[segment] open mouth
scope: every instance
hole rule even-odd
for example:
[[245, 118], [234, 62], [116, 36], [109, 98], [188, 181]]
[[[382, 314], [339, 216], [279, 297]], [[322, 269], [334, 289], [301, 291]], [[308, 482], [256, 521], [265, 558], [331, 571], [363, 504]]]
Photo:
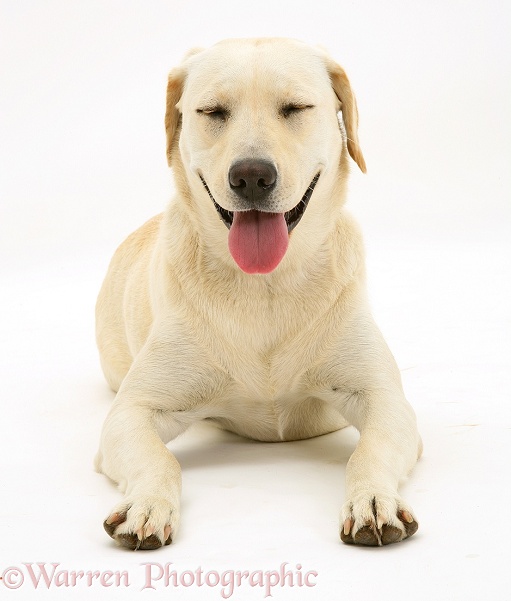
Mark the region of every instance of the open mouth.
[[[284, 217], [286, 222], [288, 233], [289, 233], [297, 226], [304, 214], [316, 185], [320, 176], [320, 172], [318, 172], [313, 179], [299, 202], [296, 206], [289, 211], [284, 213]], [[234, 212], [226, 210], [216, 202], [207, 184], [201, 174], [199, 176], [221, 219], [229, 230], [233, 224]]]

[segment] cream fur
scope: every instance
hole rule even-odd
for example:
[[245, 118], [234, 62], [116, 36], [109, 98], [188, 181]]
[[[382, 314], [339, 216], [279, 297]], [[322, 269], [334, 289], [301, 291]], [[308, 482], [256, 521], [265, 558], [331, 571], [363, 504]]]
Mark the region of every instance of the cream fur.
[[[350, 154], [364, 172], [365, 166], [357, 135], [358, 115], [354, 96], [344, 70], [322, 51], [289, 39], [226, 40], [206, 50], [193, 50], [169, 76], [166, 121], [168, 159], [174, 173], [177, 192], [166, 211], [145, 224], [118, 247], [97, 301], [97, 338], [104, 375], [117, 395], [104, 426], [95, 467], [118, 483], [126, 496], [107, 518], [105, 529], [120, 543], [131, 548], [152, 548], [171, 541], [179, 524], [180, 467], [165, 445], [195, 421], [210, 418], [228, 430], [262, 441], [294, 440], [320, 435], [353, 424], [362, 435], [347, 467], [347, 498], [340, 517], [343, 541], [365, 544], [385, 544], [412, 535], [413, 513], [397, 493], [398, 482], [415, 465], [421, 446], [414, 413], [403, 394], [399, 371], [369, 312], [365, 295], [363, 246], [359, 230], [344, 206]], [[304, 217], [290, 236], [289, 250], [275, 271], [265, 275], [249, 275], [240, 270], [227, 250], [228, 233], [198, 175], [203, 176], [217, 202], [226, 210], [238, 209], [226, 176], [235, 159], [260, 156], [277, 164], [279, 180], [271, 211], [284, 213], [297, 204], [318, 169], [322, 172]], [[279, 114], [279, 106], [288, 100], [314, 106], [286, 121]], [[229, 119], [220, 123], [196, 110], [220, 103], [229, 105]]]

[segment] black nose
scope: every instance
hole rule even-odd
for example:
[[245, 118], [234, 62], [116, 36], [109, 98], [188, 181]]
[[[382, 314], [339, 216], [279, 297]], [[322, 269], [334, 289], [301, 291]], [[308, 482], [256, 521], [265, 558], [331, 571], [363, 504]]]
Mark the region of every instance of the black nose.
[[277, 177], [277, 171], [274, 165], [268, 161], [255, 159], [247, 159], [234, 163], [229, 170], [229, 181], [231, 189], [242, 199], [257, 203], [266, 199], [274, 188]]

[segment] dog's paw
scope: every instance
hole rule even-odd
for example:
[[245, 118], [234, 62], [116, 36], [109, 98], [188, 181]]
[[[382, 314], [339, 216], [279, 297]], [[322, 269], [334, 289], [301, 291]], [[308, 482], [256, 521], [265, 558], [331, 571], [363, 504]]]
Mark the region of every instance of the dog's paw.
[[171, 543], [176, 532], [179, 520], [179, 511], [168, 500], [162, 497], [146, 497], [126, 498], [123, 502], [116, 506], [103, 524], [105, 531], [121, 546], [134, 550], [152, 550]]
[[375, 494], [361, 494], [346, 502], [342, 508], [341, 517], [341, 527], [340, 536], [343, 542], [350, 544], [356, 544], [370, 546], [381, 546], [401, 541], [413, 535], [418, 530], [418, 524], [410, 507], [398, 496]]

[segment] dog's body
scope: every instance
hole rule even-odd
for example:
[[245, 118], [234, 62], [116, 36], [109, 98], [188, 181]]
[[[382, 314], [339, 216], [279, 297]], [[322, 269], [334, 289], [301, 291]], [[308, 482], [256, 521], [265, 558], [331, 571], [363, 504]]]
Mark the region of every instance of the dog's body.
[[[362, 436], [347, 466], [347, 499], [343, 507], [341, 537], [345, 542], [376, 545], [395, 542], [413, 534], [418, 527], [411, 510], [397, 494], [398, 481], [412, 469], [422, 448], [413, 411], [403, 395], [398, 368], [370, 315], [365, 296], [363, 247], [358, 229], [343, 207], [348, 169], [348, 152], [362, 170], [366, 169], [358, 143], [356, 103], [343, 70], [322, 52], [288, 39], [228, 40], [205, 51], [195, 51], [169, 76], [166, 123], [169, 162], [174, 170], [177, 194], [165, 213], [148, 222], [124, 242], [114, 256], [97, 304], [97, 336], [103, 370], [117, 396], [104, 427], [96, 468], [117, 482], [127, 495], [105, 521], [105, 528], [118, 542], [131, 548], [155, 548], [170, 542], [179, 522], [180, 466], [164, 445], [197, 420], [210, 419], [232, 432], [263, 441], [295, 440], [321, 435], [353, 423]], [[341, 109], [345, 133], [336, 117]]]

